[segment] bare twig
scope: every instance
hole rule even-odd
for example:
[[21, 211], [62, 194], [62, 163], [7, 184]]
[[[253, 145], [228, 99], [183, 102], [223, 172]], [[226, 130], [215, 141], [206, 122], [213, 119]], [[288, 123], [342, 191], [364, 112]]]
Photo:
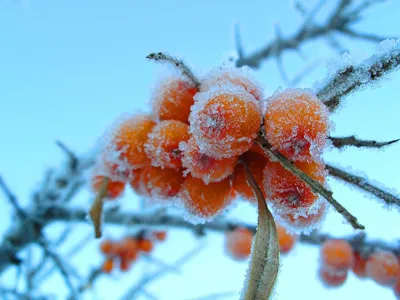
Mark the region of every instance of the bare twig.
[[326, 164], [326, 168], [329, 172], [329, 175], [338, 179], [344, 181], [353, 185], [371, 194], [384, 201], [390, 205], [395, 205], [400, 207], [400, 198], [386, 191], [385, 191], [370, 183], [365, 178], [355, 175], [343, 170], [328, 164]]
[[57, 146], [58, 146], [65, 152], [69, 159], [70, 165], [70, 169], [72, 170], [76, 170], [77, 167], [79, 162], [78, 157], [64, 144], [60, 141], [56, 141]]
[[185, 75], [197, 88], [200, 86], [200, 82], [188, 66], [181, 60], [177, 58], [161, 52], [157, 52], [159, 53], [153, 53], [149, 54], [146, 58], [152, 60], [163, 62], [167, 62], [171, 64], [180, 69], [184, 76]]
[[6, 184], [2, 177], [0, 175], [0, 189], [3, 190], [3, 191], [5, 195], [8, 199], [10, 203], [13, 207], [16, 212], [18, 217], [24, 219], [28, 218], [26, 213], [20, 206], [16, 197], [11, 191]]
[[359, 148], [363, 147], [370, 148], [381, 148], [395, 143], [399, 141], [400, 141], [400, 139], [392, 140], [390, 141], [380, 142], [373, 140], [363, 140], [356, 138], [353, 134], [352, 136], [342, 137], [329, 137], [329, 138], [332, 142], [333, 146], [337, 148], [342, 148], [348, 146], [353, 146]]

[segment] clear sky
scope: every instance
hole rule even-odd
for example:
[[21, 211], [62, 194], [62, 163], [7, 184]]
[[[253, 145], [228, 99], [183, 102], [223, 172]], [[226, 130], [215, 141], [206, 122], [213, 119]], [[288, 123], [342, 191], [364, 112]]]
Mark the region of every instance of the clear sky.
[[[182, 57], [200, 74], [224, 61], [234, 49], [232, 29], [234, 22], [240, 23], [246, 52], [257, 49], [274, 37], [274, 24], [279, 23], [283, 35], [289, 35], [297, 29], [302, 20], [289, 0], [227, 1], [126, 1], [76, 1], [2, 0], [0, 4], [0, 173], [24, 205], [29, 205], [31, 192], [42, 178], [46, 168], [60, 163], [64, 157], [53, 141], [60, 140], [78, 153], [86, 152], [111, 122], [124, 113], [148, 109], [148, 103], [159, 68], [144, 58], [151, 52], [164, 51]], [[224, 255], [222, 235], [212, 234], [198, 242], [189, 232], [175, 230], [170, 232], [170, 239], [156, 250], [154, 256], [169, 263], [199, 243], [206, 243], [206, 248], [181, 270], [182, 274], [174, 274], [149, 286], [148, 291], [160, 299], [190, 299], [211, 293], [240, 291], [247, 263], [234, 263]], [[349, 96], [339, 111], [330, 118], [336, 126], [332, 134], [337, 136], [355, 134], [363, 138], [388, 140], [400, 137], [399, 100], [400, 73], [395, 73], [375, 87]], [[380, 287], [370, 281], [362, 281], [351, 275], [342, 288], [327, 291], [316, 278], [318, 251], [316, 247], [298, 245], [292, 254], [283, 258], [276, 299], [393, 299], [392, 291]], [[329, 182], [337, 198], [365, 224], [370, 237], [398, 243], [399, 210], [390, 211], [370, 197], [333, 180]], [[326, 160], [355, 171], [360, 170], [374, 181], [400, 191], [398, 171], [400, 167], [399, 144], [381, 151], [351, 149], [325, 152]], [[306, 88], [325, 75], [325, 60], [336, 55], [323, 40], [302, 46], [306, 62], [293, 52], [286, 53], [283, 57], [287, 73], [291, 79], [308, 63], [319, 60], [319, 67], [300, 84]], [[357, 29], [383, 35], [400, 37], [399, 24], [400, 2], [393, 0], [369, 10], [357, 25]], [[140, 263], [127, 275], [116, 275], [117, 280], [102, 278], [96, 285], [97, 299], [115, 299], [141, 275], [147, 267]], [[266, 89], [267, 95], [283, 84], [274, 61], [269, 61], [255, 74]], [[84, 275], [88, 266], [94, 266], [100, 262], [96, 241], [75, 258], [68, 259]], [[331, 212], [321, 230], [336, 236], [353, 232], [336, 213]], [[339, 37], [348, 50], [356, 54], [373, 53], [374, 44]], [[255, 208], [239, 204], [231, 213], [233, 217], [256, 223]], [[4, 232], [9, 224], [11, 209], [1, 194], [0, 199], [0, 232]], [[54, 293], [60, 299], [64, 298], [65, 290], [59, 278], [55, 275], [44, 288], [46, 292]], [[129, 191], [120, 204], [134, 210], [137, 198]], [[111, 237], [117, 237], [126, 233], [115, 227], [107, 227], [106, 234]], [[73, 204], [83, 206], [90, 202], [89, 193], [83, 193]], [[1, 283], [11, 283], [15, 278], [11, 270], [0, 278]], [[82, 235], [90, 230], [87, 225], [80, 225]], [[331, 0], [322, 11], [326, 13], [335, 2]], [[63, 227], [59, 226], [49, 231], [50, 236]], [[317, 1], [304, 1], [310, 8]]]

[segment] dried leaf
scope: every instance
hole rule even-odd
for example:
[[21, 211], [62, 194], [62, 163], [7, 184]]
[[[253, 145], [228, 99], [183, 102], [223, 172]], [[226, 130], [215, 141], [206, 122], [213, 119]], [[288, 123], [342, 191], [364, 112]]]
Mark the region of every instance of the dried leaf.
[[109, 180], [106, 176], [102, 182], [100, 186], [100, 188], [96, 197], [94, 200], [89, 212], [89, 214], [92, 220], [94, 226], [95, 232], [95, 237], [99, 239], [102, 235], [101, 228], [102, 215], [103, 211], [104, 197], [106, 196]]

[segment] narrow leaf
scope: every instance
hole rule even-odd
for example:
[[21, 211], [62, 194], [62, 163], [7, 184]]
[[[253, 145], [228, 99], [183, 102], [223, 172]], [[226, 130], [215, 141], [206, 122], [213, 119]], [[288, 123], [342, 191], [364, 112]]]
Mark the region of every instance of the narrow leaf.
[[100, 188], [96, 197], [94, 200], [92, 205], [89, 211], [89, 214], [92, 220], [94, 227], [95, 233], [95, 237], [99, 239], [102, 235], [101, 228], [102, 215], [103, 211], [104, 197], [106, 196], [109, 180], [106, 176], [102, 182], [100, 186]]

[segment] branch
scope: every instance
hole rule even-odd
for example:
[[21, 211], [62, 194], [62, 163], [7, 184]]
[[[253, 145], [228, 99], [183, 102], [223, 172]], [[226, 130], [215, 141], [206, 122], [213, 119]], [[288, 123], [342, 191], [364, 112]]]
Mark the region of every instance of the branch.
[[395, 143], [399, 141], [400, 141], [400, 139], [392, 140], [390, 141], [380, 142], [373, 140], [363, 140], [356, 138], [353, 134], [352, 136], [342, 137], [329, 137], [329, 138], [332, 142], [333, 146], [336, 148], [342, 148], [346, 146], [354, 146], [358, 148], [364, 147], [369, 148], [381, 148]]
[[22, 219], [26, 219], [27, 218], [27, 214], [26, 213], [20, 206], [16, 197], [11, 191], [6, 184], [2, 177], [0, 175], [0, 189], [3, 190], [3, 191], [5, 195], [6, 196], [16, 212], [18, 217]]

